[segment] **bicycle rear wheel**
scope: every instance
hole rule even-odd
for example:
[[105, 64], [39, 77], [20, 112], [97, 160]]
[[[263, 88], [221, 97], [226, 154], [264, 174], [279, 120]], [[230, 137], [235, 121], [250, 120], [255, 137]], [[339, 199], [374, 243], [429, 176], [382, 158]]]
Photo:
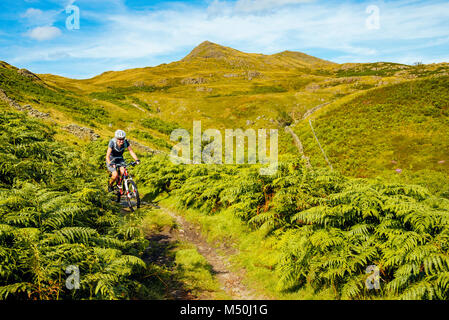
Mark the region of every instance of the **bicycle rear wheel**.
[[125, 195], [127, 200], [128, 206], [132, 212], [133, 210], [134, 212], [134, 208], [140, 208], [140, 196], [136, 185], [134, 181], [131, 180], [124, 183], [128, 184], [126, 189], [127, 191]]

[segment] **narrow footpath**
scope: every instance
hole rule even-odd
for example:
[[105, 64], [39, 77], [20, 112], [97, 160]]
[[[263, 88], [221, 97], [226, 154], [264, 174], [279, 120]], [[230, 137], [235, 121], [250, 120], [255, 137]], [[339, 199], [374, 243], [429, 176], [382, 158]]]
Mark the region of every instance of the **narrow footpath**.
[[[199, 254], [203, 256], [211, 266], [211, 273], [218, 281], [222, 290], [231, 298], [237, 300], [268, 300], [268, 297], [260, 295], [243, 283], [245, 272], [244, 270], [233, 271], [229, 259], [230, 256], [237, 254], [236, 250], [232, 248], [222, 246], [218, 249], [209, 244], [201, 232], [200, 227], [185, 220], [183, 217], [167, 208], [157, 206], [145, 205], [141, 209], [151, 208], [169, 216], [176, 222], [177, 228], [171, 228], [149, 236], [150, 243], [165, 249], [174, 247], [178, 243], [182, 241], [187, 242], [195, 246]], [[194, 296], [182, 289], [182, 283], [180, 283], [178, 288], [172, 291], [168, 294], [170, 299], [195, 300], [211, 299], [211, 294], [208, 292]], [[166, 254], [168, 250], [160, 250], [148, 258], [150, 262], [162, 265], [171, 263]]]

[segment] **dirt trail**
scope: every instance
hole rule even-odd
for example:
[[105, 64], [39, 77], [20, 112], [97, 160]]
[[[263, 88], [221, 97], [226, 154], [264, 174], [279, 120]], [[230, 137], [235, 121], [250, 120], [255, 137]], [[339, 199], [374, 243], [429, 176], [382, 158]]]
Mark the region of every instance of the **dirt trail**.
[[[205, 258], [211, 266], [213, 274], [219, 282], [222, 290], [233, 299], [238, 300], [266, 300], [270, 298], [258, 294], [243, 284], [245, 270], [240, 270], [236, 272], [231, 271], [231, 265], [228, 259], [230, 255], [237, 254], [234, 249], [222, 245], [219, 252], [207, 242], [207, 240], [201, 235], [200, 227], [186, 221], [183, 217], [168, 209], [163, 207], [156, 207], [162, 212], [170, 216], [176, 221], [178, 228], [155, 235], [151, 238], [164, 246], [169, 246], [177, 241], [185, 241], [194, 245], [199, 253]], [[193, 297], [181, 289], [170, 293], [174, 299], [181, 299], [185, 300], [192, 299], [210, 299], [210, 293], [207, 292], [197, 297]], [[164, 261], [164, 257], [158, 257], [157, 259]]]

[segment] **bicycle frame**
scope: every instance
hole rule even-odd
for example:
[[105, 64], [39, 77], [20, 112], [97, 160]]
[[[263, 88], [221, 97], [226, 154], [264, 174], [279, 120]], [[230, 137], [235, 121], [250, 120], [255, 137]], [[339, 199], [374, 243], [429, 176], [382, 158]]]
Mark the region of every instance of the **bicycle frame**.
[[[118, 175], [117, 180], [117, 187], [120, 193], [120, 195], [124, 195], [126, 193], [127, 198], [130, 198], [130, 192], [128, 188], [128, 181], [133, 180], [131, 176], [128, 173], [127, 169], [127, 165], [117, 165], [117, 171]], [[124, 167], [124, 172], [122, 176], [121, 172], [120, 167]], [[125, 188], [125, 190], [123, 190], [123, 185]]]
[[[135, 162], [127, 163], [115, 165], [118, 176], [117, 176], [115, 188], [117, 197], [117, 202], [120, 202], [121, 196], [125, 195], [128, 206], [132, 212], [135, 211], [133, 207], [140, 208], [140, 196], [136, 184], [131, 176], [128, 172], [127, 167], [134, 166], [138, 163]], [[120, 172], [123, 171], [123, 174]], [[123, 170], [121, 169], [123, 166]]]

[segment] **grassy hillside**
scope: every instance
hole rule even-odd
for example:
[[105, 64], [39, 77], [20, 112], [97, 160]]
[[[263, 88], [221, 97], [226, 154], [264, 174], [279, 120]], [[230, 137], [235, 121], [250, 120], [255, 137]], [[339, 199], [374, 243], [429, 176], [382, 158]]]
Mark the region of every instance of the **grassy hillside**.
[[48, 75], [39, 75], [45, 81], [61, 88], [78, 92], [107, 105], [108, 109], [113, 105], [123, 109], [127, 105], [137, 105], [148, 112], [150, 116], [176, 122], [185, 127], [190, 128], [193, 120], [202, 120], [205, 126], [214, 128], [261, 127], [275, 127], [277, 118], [284, 113], [295, 120], [299, 120], [306, 111], [320, 104], [337, 100], [348, 95], [375, 87], [403, 81], [410, 77], [413, 67], [402, 65], [381, 63], [377, 64], [364, 64], [340, 65], [309, 56], [298, 52], [284, 52], [272, 55], [246, 53], [205, 41], [182, 60], [153, 67], [141, 68], [115, 72], [106, 72], [94, 78], [85, 80], [74, 80]]
[[[449, 195], [447, 186], [443, 183], [449, 175], [449, 140], [447, 136], [449, 129], [449, 76], [416, 80], [372, 90], [345, 103], [328, 106], [315, 115], [313, 121], [314, 129], [332, 164], [341, 173], [358, 177], [371, 177], [391, 173], [411, 181], [414, 177], [423, 182], [426, 176], [436, 191]], [[308, 122], [304, 121], [297, 124], [295, 129], [304, 145], [305, 153], [311, 156], [311, 160], [314, 165], [326, 165], [324, 158], [313, 136]]]
[[[43, 81], [42, 78], [31, 73], [24, 74], [18, 69], [3, 62], [0, 66], [0, 88], [6, 95], [10, 99], [22, 106], [30, 105], [33, 109], [50, 114], [47, 121], [56, 124], [61, 128], [71, 124], [75, 124], [92, 129], [103, 137], [112, 136], [114, 131], [119, 127], [129, 130], [141, 130], [142, 134], [134, 135], [132, 139], [155, 149], [168, 150], [172, 147], [167, 141], [167, 135], [159, 130], [141, 124], [142, 119], [152, 119], [150, 112], [151, 108], [144, 102], [128, 93], [127, 88], [123, 91], [111, 89], [104, 92], [95, 92], [87, 93], [75, 87], [56, 86], [52, 81]], [[154, 92], [155, 88], [141, 88], [133, 87], [129, 89], [130, 93], [145, 91]], [[80, 143], [88, 143], [82, 139], [73, 142]], [[161, 119], [160, 123], [164, 123]]]
[[182, 60], [157, 66], [114, 72], [106, 72], [91, 79], [75, 80], [47, 74], [34, 75], [4, 63], [0, 64], [0, 86], [8, 96], [23, 104], [29, 104], [37, 110], [50, 113], [50, 119], [62, 127], [72, 123], [91, 128], [102, 136], [110, 136], [119, 127], [129, 132], [131, 139], [154, 149], [169, 151], [174, 142], [168, 141], [171, 130], [177, 127], [191, 129], [193, 120], [202, 120], [202, 128], [256, 128], [279, 128], [280, 152], [297, 154], [292, 138], [282, 128], [287, 125], [296, 124], [296, 131], [304, 145], [307, 156], [311, 157], [313, 165], [325, 165], [323, 158], [303, 117], [316, 107], [329, 104], [314, 115], [317, 133], [335, 167], [343, 173], [361, 177], [372, 176], [401, 168], [404, 174], [420, 172], [420, 177], [435, 175], [432, 180], [440, 180], [440, 173], [446, 173], [449, 161], [443, 133], [446, 129], [445, 84], [449, 70], [448, 63], [411, 66], [384, 62], [355, 64], [337, 64], [297, 52], [286, 51], [271, 55], [243, 52], [206, 41], [195, 48]]
[[[256, 128], [279, 128], [280, 152], [298, 154], [292, 139], [282, 128], [286, 125], [295, 124], [297, 133], [314, 165], [326, 165], [309, 128], [303, 117], [316, 107], [329, 104], [313, 116], [317, 134], [335, 167], [343, 173], [362, 177], [388, 173], [398, 169], [403, 170], [401, 179], [405, 177], [410, 181], [427, 180], [439, 181], [447, 173], [449, 160], [443, 132], [447, 132], [446, 87], [449, 63], [425, 65], [419, 64], [412, 66], [384, 62], [355, 64], [337, 64], [300, 53], [287, 51], [271, 55], [247, 53], [205, 41], [182, 60], [157, 66], [114, 72], [106, 72], [91, 79], [75, 80], [52, 75], [34, 75], [4, 63], [0, 64], [0, 86], [7, 95], [23, 105], [30, 104], [34, 109], [49, 113], [52, 121], [63, 127], [73, 123], [89, 127], [102, 136], [110, 136], [119, 127], [129, 132], [130, 138], [143, 145], [168, 152], [173, 144], [169, 139], [170, 131], [177, 127], [191, 129], [193, 120], [202, 120], [202, 128]], [[67, 134], [60, 137], [67, 139]]]

